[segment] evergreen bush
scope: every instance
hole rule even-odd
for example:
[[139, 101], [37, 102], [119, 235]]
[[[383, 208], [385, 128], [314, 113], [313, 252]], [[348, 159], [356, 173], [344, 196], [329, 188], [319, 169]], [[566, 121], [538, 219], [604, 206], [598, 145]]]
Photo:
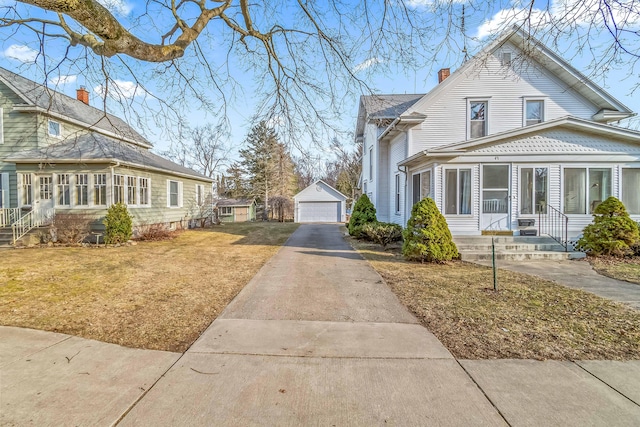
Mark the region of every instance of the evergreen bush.
[[576, 248], [586, 252], [590, 255], [595, 256], [607, 255], [619, 257], [632, 254], [634, 251], [633, 247], [639, 244], [640, 240], [640, 234], [637, 223], [630, 218], [623, 203], [616, 198], [612, 196], [596, 207], [593, 213], [593, 223], [586, 226], [583, 231], [583, 235], [577, 243]]
[[374, 222], [372, 223], [363, 224], [362, 231], [363, 235], [369, 240], [373, 242], [381, 245], [386, 248], [388, 244], [402, 240], [402, 227], [399, 225], [394, 223]]
[[348, 225], [349, 234], [354, 237], [359, 238], [364, 237], [362, 230], [363, 226], [368, 223], [376, 222], [376, 210], [367, 195], [363, 194], [356, 202]]
[[132, 218], [127, 209], [126, 205], [117, 202], [109, 207], [103, 223], [105, 226], [105, 234], [104, 239], [106, 244], [124, 243], [131, 239], [132, 233]]
[[426, 262], [435, 262], [440, 263], [454, 259], [459, 257], [459, 253], [453, 240], [445, 218], [438, 209], [432, 198], [425, 198], [413, 206], [411, 215], [406, 228], [403, 233], [403, 237], [404, 241], [402, 249], [403, 256], [408, 260]]

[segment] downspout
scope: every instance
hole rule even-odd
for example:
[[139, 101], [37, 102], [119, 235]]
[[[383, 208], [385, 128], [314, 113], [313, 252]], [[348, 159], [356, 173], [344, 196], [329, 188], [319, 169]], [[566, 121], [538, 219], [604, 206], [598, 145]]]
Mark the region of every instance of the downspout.
[[121, 165], [119, 161], [114, 162], [116, 163], [110, 166], [111, 172], [110, 184], [108, 189], [109, 191], [110, 199], [112, 205], [113, 203], [113, 189], [114, 177], [115, 173], [114, 170], [115, 168], [120, 166]]

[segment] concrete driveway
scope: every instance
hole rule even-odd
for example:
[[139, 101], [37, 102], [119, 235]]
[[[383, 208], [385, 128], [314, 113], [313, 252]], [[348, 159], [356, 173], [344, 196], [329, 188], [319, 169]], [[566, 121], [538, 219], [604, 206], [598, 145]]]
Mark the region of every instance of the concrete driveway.
[[184, 355], [133, 349], [46, 332], [0, 327], [0, 425], [250, 426], [267, 425], [289, 426], [310, 425], [335, 426], [407, 425], [462, 426], [502, 425], [523, 426], [637, 426], [640, 421], [640, 361], [592, 361], [572, 362], [515, 360], [457, 361], [400, 303], [378, 275], [344, 240], [337, 225], [302, 225]]

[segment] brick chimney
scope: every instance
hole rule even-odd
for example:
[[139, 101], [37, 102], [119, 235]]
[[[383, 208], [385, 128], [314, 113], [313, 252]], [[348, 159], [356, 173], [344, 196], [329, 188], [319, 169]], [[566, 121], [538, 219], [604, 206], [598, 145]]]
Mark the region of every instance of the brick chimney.
[[77, 99], [88, 105], [89, 105], [89, 93], [84, 86], [81, 86], [77, 91]]
[[438, 83], [442, 83], [444, 80], [450, 76], [450, 68], [443, 68], [438, 71]]

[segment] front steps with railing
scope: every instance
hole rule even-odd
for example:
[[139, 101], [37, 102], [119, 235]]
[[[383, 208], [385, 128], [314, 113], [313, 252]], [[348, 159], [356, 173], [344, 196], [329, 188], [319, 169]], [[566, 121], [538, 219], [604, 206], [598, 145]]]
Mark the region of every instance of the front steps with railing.
[[492, 237], [494, 239], [496, 259], [501, 260], [519, 261], [534, 260], [562, 260], [583, 258], [586, 255], [582, 252], [565, 251], [563, 246], [550, 237], [546, 236], [485, 236], [454, 236], [453, 240], [456, 244], [461, 255], [461, 259], [465, 261], [487, 261], [492, 259]]

